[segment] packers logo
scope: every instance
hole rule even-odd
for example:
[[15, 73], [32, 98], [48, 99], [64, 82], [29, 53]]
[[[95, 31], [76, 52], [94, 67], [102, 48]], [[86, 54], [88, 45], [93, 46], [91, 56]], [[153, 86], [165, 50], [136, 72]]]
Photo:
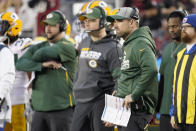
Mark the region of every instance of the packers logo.
[[94, 12], [93, 11], [92, 9], [87, 9], [86, 12], [86, 14], [90, 14]]
[[97, 62], [94, 60], [90, 60], [89, 63], [88, 63], [91, 68], [96, 68], [97, 66]]
[[51, 13], [47, 15], [46, 18], [48, 19], [53, 18], [53, 13], [52, 15]]

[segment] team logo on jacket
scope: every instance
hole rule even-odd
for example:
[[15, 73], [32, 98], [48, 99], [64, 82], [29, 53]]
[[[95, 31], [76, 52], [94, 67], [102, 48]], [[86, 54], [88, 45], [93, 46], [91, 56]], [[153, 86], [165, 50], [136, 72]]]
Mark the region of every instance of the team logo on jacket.
[[91, 68], [96, 68], [97, 66], [97, 62], [94, 60], [90, 60], [88, 63]]
[[129, 60], [123, 60], [121, 67], [121, 70], [124, 70], [129, 69]]

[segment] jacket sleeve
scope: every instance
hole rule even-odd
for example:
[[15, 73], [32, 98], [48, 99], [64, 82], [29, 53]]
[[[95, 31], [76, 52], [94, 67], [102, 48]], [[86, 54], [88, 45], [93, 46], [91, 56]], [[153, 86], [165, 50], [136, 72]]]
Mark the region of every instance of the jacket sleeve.
[[116, 45], [116, 47], [110, 49], [107, 55], [107, 60], [109, 61], [107, 61], [109, 68], [109, 69], [112, 74], [113, 80], [116, 82], [115, 87], [116, 90], [117, 86], [117, 80], [120, 75], [121, 57], [122, 59], [122, 49], [117, 46], [119, 45]]
[[112, 74], [113, 77], [115, 78], [119, 77], [120, 73], [121, 60], [122, 56], [122, 49], [121, 49], [117, 46], [118, 47], [111, 48], [108, 52], [107, 58], [108, 62], [109, 69]]
[[160, 78], [158, 89], [158, 100], [156, 108], [156, 110], [154, 111], [159, 112], [161, 105], [163, 96], [164, 86], [164, 75], [161, 75]]
[[40, 62], [50, 61], [51, 60], [55, 60], [61, 62], [69, 61], [74, 60], [76, 56], [76, 52], [74, 46], [73, 48], [72, 44], [68, 44], [58, 43], [52, 46], [49, 46], [41, 48], [42, 49], [37, 50], [33, 56], [33, 60]]
[[166, 67], [166, 64], [168, 60], [166, 56], [168, 55], [163, 55], [168, 53], [168, 49], [166, 48], [172, 48], [170, 46], [166, 46], [164, 50], [163, 51], [162, 59], [161, 62], [159, 71], [160, 75], [160, 79], [158, 87], [158, 100], [156, 108], [156, 112], [159, 112], [161, 106], [163, 94], [164, 88], [164, 71]]
[[0, 71], [2, 74], [1, 73], [0, 84], [0, 98], [2, 99], [7, 96], [8, 93], [10, 93], [13, 86], [13, 85], [15, 78], [15, 70], [14, 59], [13, 55], [9, 49], [5, 48], [3, 49], [2, 49], [0, 53], [1, 53], [0, 58], [1, 56], [0, 61]]
[[34, 53], [37, 49], [37, 46], [39, 45], [35, 45], [35, 46], [30, 47], [21, 58], [17, 61], [16, 65], [16, 69], [19, 70], [20, 70], [28, 72], [35, 71], [41, 71], [42, 69], [42, 63], [40, 62], [38, 62], [32, 59], [32, 57]]
[[155, 76], [157, 76], [158, 70], [157, 68], [155, 55], [153, 51], [152, 50], [148, 44], [143, 41], [143, 43], [140, 43], [140, 44], [139, 48], [138, 46], [133, 50], [133, 54], [136, 58], [137, 64], [138, 62], [139, 67], [141, 70], [141, 75], [137, 83], [136, 84], [136, 89], [135, 87], [132, 93], [132, 98], [134, 101], [138, 100], [140, 96], [142, 96], [144, 92], [147, 88], [147, 86], [151, 84], [151, 80], [155, 79]]

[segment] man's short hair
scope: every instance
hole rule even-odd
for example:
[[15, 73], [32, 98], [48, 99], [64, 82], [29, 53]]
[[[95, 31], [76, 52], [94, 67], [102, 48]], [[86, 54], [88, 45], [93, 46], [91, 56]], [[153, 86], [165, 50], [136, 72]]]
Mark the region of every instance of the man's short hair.
[[178, 10], [175, 11], [171, 12], [168, 17], [167, 20], [167, 21], [171, 18], [179, 18], [181, 22], [186, 15], [185, 12]]

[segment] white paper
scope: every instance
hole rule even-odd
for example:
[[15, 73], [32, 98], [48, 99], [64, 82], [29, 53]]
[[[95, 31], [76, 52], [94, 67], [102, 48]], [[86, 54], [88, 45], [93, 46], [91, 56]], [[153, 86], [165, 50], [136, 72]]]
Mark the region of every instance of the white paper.
[[64, 70], [64, 71], [68, 71], [67, 70], [65, 67], [61, 66], [60, 68]]
[[129, 121], [130, 115], [131, 117], [131, 111], [129, 107], [128, 111], [126, 108], [122, 107], [123, 101], [123, 99], [118, 97], [113, 96], [106, 94], [105, 97], [105, 105], [103, 113], [101, 119], [103, 121], [113, 123], [113, 124], [121, 126], [126, 127]]

